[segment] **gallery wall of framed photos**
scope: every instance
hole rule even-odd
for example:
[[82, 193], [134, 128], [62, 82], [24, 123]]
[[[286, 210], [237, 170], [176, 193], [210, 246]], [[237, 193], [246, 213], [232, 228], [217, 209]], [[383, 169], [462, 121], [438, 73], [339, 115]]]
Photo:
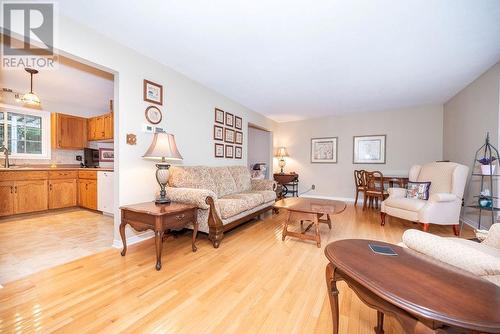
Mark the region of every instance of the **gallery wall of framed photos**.
[[213, 129], [214, 153], [215, 158], [238, 159], [243, 159], [243, 150], [242, 146], [244, 141], [243, 134], [243, 121], [242, 117], [233, 114], [225, 111], [219, 108], [214, 108], [214, 125]]

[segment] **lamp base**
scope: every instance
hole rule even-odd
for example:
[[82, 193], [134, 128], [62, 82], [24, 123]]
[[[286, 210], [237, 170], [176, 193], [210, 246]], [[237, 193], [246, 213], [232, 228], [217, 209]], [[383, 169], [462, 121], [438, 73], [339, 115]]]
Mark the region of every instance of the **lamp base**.
[[171, 202], [170, 200], [166, 198], [159, 197], [155, 200], [155, 204], [170, 204]]

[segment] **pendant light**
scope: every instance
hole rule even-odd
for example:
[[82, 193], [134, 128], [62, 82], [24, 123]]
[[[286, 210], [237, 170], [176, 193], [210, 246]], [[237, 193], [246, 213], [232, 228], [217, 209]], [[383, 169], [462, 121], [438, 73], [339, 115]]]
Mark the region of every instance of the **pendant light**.
[[28, 105], [35, 106], [39, 106], [41, 103], [39, 98], [33, 91], [33, 75], [38, 73], [38, 70], [33, 69], [29, 68], [25, 68], [26, 72], [30, 73], [30, 92], [23, 95], [22, 99], [21, 100], [22, 102]]

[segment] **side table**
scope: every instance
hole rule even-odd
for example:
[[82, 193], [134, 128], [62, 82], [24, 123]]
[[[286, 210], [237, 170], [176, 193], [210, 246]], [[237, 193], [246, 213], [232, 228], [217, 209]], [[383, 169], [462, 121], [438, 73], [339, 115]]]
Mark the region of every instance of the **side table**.
[[128, 223], [134, 230], [138, 231], [153, 230], [155, 234], [156, 256], [156, 270], [161, 270], [161, 264], [162, 242], [165, 233], [169, 230], [184, 228], [188, 223], [193, 223], [192, 246], [193, 253], [197, 250], [195, 243], [198, 229], [198, 223], [196, 217], [196, 211], [197, 207], [193, 205], [172, 202], [168, 204], [156, 204], [153, 202], [146, 202], [121, 207], [121, 216], [120, 233], [123, 245], [123, 249], [120, 255], [125, 256], [127, 249], [125, 231], [125, 227]]

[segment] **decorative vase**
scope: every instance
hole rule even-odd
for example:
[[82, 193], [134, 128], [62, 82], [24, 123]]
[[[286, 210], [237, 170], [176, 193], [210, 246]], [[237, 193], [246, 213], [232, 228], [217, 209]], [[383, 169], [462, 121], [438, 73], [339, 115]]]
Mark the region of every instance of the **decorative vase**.
[[480, 197], [478, 201], [479, 206], [482, 208], [491, 208], [493, 206], [493, 202], [492, 199], [484, 197]]
[[[491, 175], [495, 173], [495, 169], [496, 165], [481, 165], [481, 171], [483, 175]], [[490, 169], [491, 166], [491, 171]]]

